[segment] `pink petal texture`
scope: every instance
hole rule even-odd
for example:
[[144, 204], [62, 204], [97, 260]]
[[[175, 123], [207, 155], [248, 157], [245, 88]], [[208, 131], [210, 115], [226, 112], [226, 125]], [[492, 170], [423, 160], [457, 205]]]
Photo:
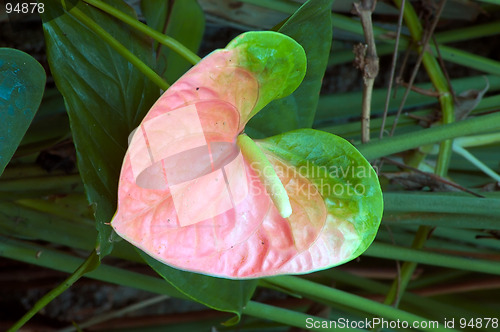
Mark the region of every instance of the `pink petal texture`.
[[257, 172], [243, 156], [235, 140], [240, 134], [259, 100], [259, 81], [249, 69], [238, 66], [239, 50], [219, 50], [206, 57], [166, 91], [154, 105], [133, 135], [121, 170], [118, 198], [118, 210], [111, 224], [118, 234], [156, 259], [177, 268], [227, 278], [253, 278], [279, 274], [306, 273], [345, 261], [360, 242], [347, 216], [340, 219], [328, 213], [323, 198], [309, 180], [296, 172], [292, 167], [269, 152], [265, 152], [288, 194], [293, 212], [289, 218], [282, 218], [259, 178]]

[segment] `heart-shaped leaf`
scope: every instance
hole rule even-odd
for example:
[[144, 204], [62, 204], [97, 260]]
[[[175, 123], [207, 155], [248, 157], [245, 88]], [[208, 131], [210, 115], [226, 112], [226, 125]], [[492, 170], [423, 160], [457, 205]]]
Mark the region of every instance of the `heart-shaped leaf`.
[[263, 149], [268, 151], [276, 158], [283, 160], [291, 167], [297, 170], [299, 174], [308, 179], [321, 196], [325, 203], [328, 216], [320, 236], [309, 250], [312, 254], [310, 260], [330, 260], [330, 263], [315, 263], [334, 266], [355, 258], [365, 251], [374, 239], [381, 221], [383, 210], [383, 200], [382, 193], [376, 172], [358, 150], [343, 138], [321, 131], [310, 129], [301, 129], [265, 139], [260, 142]]
[[[186, 295], [215, 309], [237, 313], [238, 317], [255, 290], [256, 281], [242, 281], [222, 279], [179, 270], [160, 263], [157, 259], [179, 268], [200, 271], [199, 262], [202, 257], [209, 258], [208, 265], [218, 256], [206, 257], [211, 252], [215, 255], [214, 247], [231, 246], [233, 236], [244, 238], [245, 227], [235, 227], [234, 211], [219, 217], [220, 225], [209, 226], [210, 221], [199, 223], [205, 218], [211, 219], [226, 205], [231, 203], [221, 169], [225, 164], [227, 172], [235, 171], [236, 176], [230, 175], [235, 195], [239, 189], [236, 179], [242, 179], [241, 174], [243, 159], [236, 144], [236, 136], [241, 132], [249, 118], [271, 100], [290, 93], [301, 83], [305, 69], [305, 55], [301, 47], [288, 37], [275, 33], [258, 33], [250, 32], [236, 39], [225, 49], [214, 52], [187, 73], [166, 91], [149, 112], [133, 136], [123, 164], [120, 182], [118, 210], [111, 224], [120, 235], [146, 252], [142, 257], [165, 279]], [[269, 200], [263, 195], [259, 196], [262, 204], [269, 206]], [[219, 244], [213, 242], [213, 234], [218, 232]], [[221, 203], [211, 204], [210, 196]], [[204, 179], [198, 181], [197, 177], [205, 175]], [[196, 262], [198, 267], [191, 265], [190, 261]], [[205, 186], [207, 179], [211, 182], [209, 186]], [[253, 212], [248, 210], [249, 220]], [[259, 200], [250, 197], [250, 202]], [[216, 197], [222, 191], [223, 197]], [[250, 209], [254, 208], [253, 204], [248, 204]], [[217, 172], [210, 172], [215, 167]], [[163, 258], [169, 256], [172, 260]]]
[[[126, 150], [128, 134], [136, 127], [159, 94], [159, 89], [138, 70], [71, 14], [62, 9], [60, 2], [50, 1], [45, 3], [44, 26], [49, 64], [57, 86], [64, 98], [69, 116], [78, 159], [78, 167], [84, 183], [88, 199], [95, 209], [96, 226], [99, 232], [98, 245], [101, 257], [112, 250], [112, 228], [105, 224], [110, 222], [116, 207], [116, 193], [121, 163]], [[77, 8], [98, 24], [149, 66], [154, 67], [152, 52], [152, 43], [127, 25], [82, 2], [72, 8]], [[129, 15], [134, 16], [133, 10], [121, 1], [105, 1]]]
[[377, 176], [370, 165], [351, 144], [333, 135], [310, 130], [292, 132], [258, 142], [263, 151], [241, 132], [248, 120], [272, 100], [290, 95], [300, 83], [305, 71], [305, 55], [300, 45], [285, 35], [273, 32], [251, 32], [240, 35], [224, 49], [213, 52], [168, 89], [152, 108], [133, 136], [123, 164], [120, 181], [118, 210], [111, 224], [117, 233], [156, 259], [177, 268], [217, 276], [239, 279], [291, 273], [305, 273], [341, 264], [359, 255], [372, 241], [380, 222], [382, 211], [382, 198]]
[[[254, 171], [247, 165], [235, 140], [250, 118], [272, 100], [290, 94], [300, 84], [305, 72], [306, 59], [302, 47], [287, 36], [274, 32], [250, 32], [237, 37], [225, 49], [212, 52], [166, 91], [149, 112], [133, 136], [123, 164], [120, 181], [118, 210], [111, 224], [117, 233], [155, 258], [179, 268], [219, 276], [247, 278], [273, 273], [266, 265], [258, 266], [260, 257], [254, 254], [259, 235], [249, 238], [262, 223], [273, 203]], [[254, 180], [257, 193], [249, 193]], [[268, 215], [274, 219], [274, 211]]]
[[46, 76], [43, 67], [31, 56], [21, 51], [7, 48], [0, 48], [0, 157], [0, 175], [2, 174], [6, 166], [12, 157], [28, 128], [41, 102], [45, 86]]

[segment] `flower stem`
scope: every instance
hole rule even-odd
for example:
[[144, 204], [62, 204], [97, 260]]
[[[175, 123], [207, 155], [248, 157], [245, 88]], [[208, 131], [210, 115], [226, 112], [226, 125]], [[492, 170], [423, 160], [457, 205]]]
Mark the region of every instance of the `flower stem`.
[[133, 18], [100, 0], [82, 0], [85, 2], [115, 17], [134, 28], [176, 52], [190, 63], [194, 65], [198, 63], [202, 59], [182, 44], [173, 38], [165, 35], [153, 29]]
[[148, 66], [126, 48], [110, 34], [97, 24], [94, 21], [75, 6], [67, 11], [95, 33], [103, 40], [107, 43], [116, 51], [136, 67], [147, 77], [159, 87], [164, 90], [168, 89], [169, 84]]
[[26, 314], [9, 329], [8, 332], [13, 332], [18, 330], [31, 318], [38, 312], [54, 299], [70, 287], [79, 279], [86, 273], [91, 271], [95, 269], [99, 266], [100, 262], [97, 254], [95, 250], [94, 250], [83, 263], [79, 266], [77, 270], [59, 285], [53, 289], [44, 296], [38, 301], [33, 306]]
[[[32, 243], [18, 240], [0, 235], [0, 257], [3, 257], [63, 272], [70, 273], [82, 264], [82, 259], [78, 257], [53, 249]], [[163, 279], [128, 270], [105, 264], [101, 264], [99, 268], [88, 273], [86, 277], [114, 284], [138, 289], [159, 294], [166, 294], [173, 297], [184, 299], [189, 298]]]
[[[81, 259], [71, 255], [37, 245], [4, 237], [0, 235], [0, 257], [4, 257], [61, 271], [68, 272], [72, 270], [77, 264], [81, 264]], [[192, 300], [172, 286], [163, 279], [103, 264], [95, 270], [86, 275], [86, 277], [124, 286], [159, 294], [164, 294], [181, 299], [188, 300]], [[318, 317], [291, 310], [276, 307], [256, 302], [250, 301], [243, 309], [243, 314], [269, 320], [291, 326], [295, 326], [304, 328], [308, 318], [315, 322], [322, 322], [327, 320]], [[324, 329], [311, 329], [314, 331], [324, 331]]]

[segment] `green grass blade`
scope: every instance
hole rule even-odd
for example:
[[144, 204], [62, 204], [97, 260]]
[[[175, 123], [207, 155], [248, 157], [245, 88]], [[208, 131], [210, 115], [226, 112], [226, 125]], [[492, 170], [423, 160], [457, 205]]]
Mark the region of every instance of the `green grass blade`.
[[500, 275], [500, 263], [497, 261], [482, 260], [442, 254], [398, 246], [377, 242], [376, 242], [363, 254], [370, 257], [384, 258], [388, 259], [414, 262], [418, 263], [471, 271]]

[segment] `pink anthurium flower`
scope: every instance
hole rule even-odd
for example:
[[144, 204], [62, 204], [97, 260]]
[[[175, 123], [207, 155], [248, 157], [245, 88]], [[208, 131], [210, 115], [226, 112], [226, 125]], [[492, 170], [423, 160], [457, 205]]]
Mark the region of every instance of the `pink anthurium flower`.
[[[332, 135], [311, 130], [298, 131], [255, 142], [243, 133], [247, 121], [272, 100], [289, 95], [297, 88], [305, 75], [306, 61], [304, 49], [292, 39], [276, 32], [249, 32], [238, 37], [225, 48], [211, 53], [170, 87], [153, 106], [133, 135], [121, 171], [118, 198], [118, 210], [111, 224], [119, 235], [157, 260], [177, 268], [226, 278], [252, 278], [279, 274], [306, 273], [340, 264], [361, 254], [372, 241], [381, 217], [381, 193], [372, 168], [350, 144]], [[364, 165], [374, 180], [348, 174], [359, 192], [359, 184], [371, 186], [363, 192], [367, 200], [325, 191], [323, 180], [330, 185], [345, 184], [326, 175], [310, 174], [316, 168], [331, 165], [338, 157], [348, 164]], [[313, 150], [330, 144], [341, 146], [346, 156], [335, 156], [331, 161], [324, 153], [316, 156]], [[312, 142], [317, 146], [308, 151], [301, 148], [300, 140]]]

